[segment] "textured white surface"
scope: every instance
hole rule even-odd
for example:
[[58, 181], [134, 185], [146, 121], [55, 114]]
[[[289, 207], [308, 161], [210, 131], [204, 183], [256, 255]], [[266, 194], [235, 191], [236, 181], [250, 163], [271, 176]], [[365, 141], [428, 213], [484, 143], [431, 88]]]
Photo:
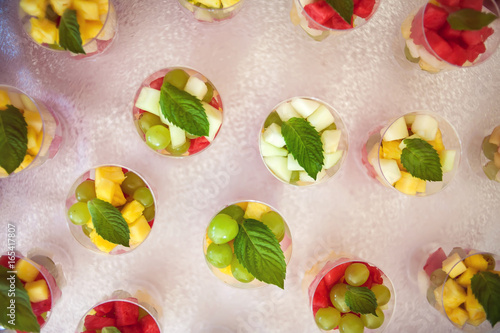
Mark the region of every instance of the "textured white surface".
[[[394, 282], [397, 295], [396, 313], [388, 332], [451, 332], [450, 324], [428, 305], [407, 275], [412, 250], [424, 244], [442, 240], [487, 251], [500, 253], [500, 187], [470, 167], [480, 155], [476, 149], [485, 133], [500, 122], [500, 51], [479, 67], [435, 75], [403, 69], [393, 58], [393, 42], [398, 39], [399, 23], [419, 4], [414, 1], [384, 0], [371, 22], [353, 32], [318, 43], [311, 40], [289, 22], [290, 0], [248, 0], [240, 13], [228, 23], [214, 27], [197, 23], [182, 12], [176, 0], [116, 1], [118, 37], [107, 53], [93, 60], [77, 61], [45, 50], [31, 42], [17, 22], [16, 0], [2, 0], [0, 8], [0, 81], [21, 88], [54, 108], [67, 125], [65, 143], [57, 156], [38, 168], [0, 182], [0, 248], [7, 248], [6, 222], [18, 224], [18, 249], [25, 253], [32, 247], [63, 249], [70, 259], [62, 260], [67, 279], [62, 298], [46, 328], [46, 332], [72, 332], [84, 311], [117, 288], [129, 289], [144, 283], [157, 290], [163, 309], [162, 324], [166, 332], [205, 332], [210, 327], [223, 325], [236, 332], [316, 332], [316, 328], [300, 285], [303, 273], [322, 255], [334, 250], [352, 253], [381, 267]], [[152, 235], [137, 251], [118, 257], [104, 257], [81, 247], [72, 237], [66, 225], [63, 208], [66, 194], [76, 177], [93, 165], [115, 163], [132, 167], [157, 186], [160, 205]], [[455, 180], [442, 192], [426, 198], [406, 197], [369, 179], [361, 163], [361, 145], [375, 125], [410, 110], [426, 108], [440, 114], [455, 125], [464, 145], [464, 158]], [[225, 107], [225, 122], [213, 147], [195, 157], [177, 160], [157, 156], [140, 141], [131, 120], [132, 99], [143, 78], [161, 68], [181, 65], [196, 68], [219, 88]], [[288, 220], [294, 244], [284, 292], [271, 286], [255, 290], [237, 290], [224, 285], [211, 274], [203, 258], [202, 241], [208, 220], [223, 204], [245, 198], [264, 201], [276, 207]], [[298, 95], [318, 96], [339, 111], [349, 131], [350, 149], [340, 175], [322, 185], [298, 189], [278, 182], [266, 169], [258, 154], [258, 133], [264, 118], [279, 101]]]

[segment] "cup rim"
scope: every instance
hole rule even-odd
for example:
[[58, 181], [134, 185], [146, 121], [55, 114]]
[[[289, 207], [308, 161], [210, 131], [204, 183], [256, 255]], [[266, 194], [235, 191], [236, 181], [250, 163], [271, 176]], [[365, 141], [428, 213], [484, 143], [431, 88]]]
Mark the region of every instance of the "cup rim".
[[[492, 134], [493, 130], [497, 127], [500, 127], [500, 122], [499, 125], [495, 126], [489, 131], [485, 134], [486, 135], [481, 134], [481, 139], [479, 143], [479, 158], [478, 156], [480, 170], [477, 171], [481, 172], [479, 174], [481, 178], [487, 180], [490, 184], [491, 182], [499, 184], [500, 182], [493, 179], [488, 178], [484, 170], [484, 168], [485, 164], [483, 164], [486, 160], [486, 163], [493, 162], [493, 161], [488, 159], [485, 155], [483, 149], [483, 141]], [[469, 161], [469, 166], [473, 169], [474, 169], [471, 164]], [[500, 145], [499, 148], [500, 150]]]
[[204, 8], [196, 5], [186, 0], [177, 0], [180, 2], [178, 3], [190, 4], [194, 7], [195, 7], [206, 12], [223, 12], [232, 10], [243, 4], [244, 0], [240, 0], [234, 4], [228, 7], [220, 8]]

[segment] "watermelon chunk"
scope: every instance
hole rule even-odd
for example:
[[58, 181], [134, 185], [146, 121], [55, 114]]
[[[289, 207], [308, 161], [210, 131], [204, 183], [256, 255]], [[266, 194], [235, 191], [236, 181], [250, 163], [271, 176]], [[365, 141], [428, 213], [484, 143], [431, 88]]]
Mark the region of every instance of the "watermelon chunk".
[[114, 318], [100, 317], [99, 317], [95, 315], [87, 315], [85, 318], [84, 325], [87, 330], [99, 330], [103, 328], [103, 327], [116, 326], [116, 321]]
[[332, 269], [324, 276], [323, 280], [325, 281], [327, 289], [329, 290], [344, 276], [346, 268], [352, 263], [345, 263], [339, 265]]
[[190, 155], [198, 152], [202, 150], [207, 147], [210, 143], [205, 137], [197, 137], [199, 138], [191, 139], [190, 147], [189, 147], [188, 151]]
[[433, 4], [429, 4], [425, 7], [424, 20], [424, 28], [429, 29], [436, 30], [436, 31], [440, 29], [447, 22], [448, 12], [444, 9]]
[[480, 43], [478, 44], [470, 47], [466, 50], [467, 54], [467, 60], [471, 62], [474, 62], [480, 54], [484, 53], [486, 50], [484, 43]]
[[46, 300], [34, 303], [31, 303], [32, 308], [33, 312], [36, 316], [40, 315], [51, 310], [51, 305], [52, 303], [50, 293], [49, 294], [49, 298]]
[[424, 45], [425, 41], [422, 24], [423, 14], [423, 8], [421, 8], [417, 13], [414, 18], [412, 22], [411, 29], [410, 38], [412, 38], [413, 39], [415, 44], [418, 45]]
[[452, 29], [449, 23], [447, 21], [439, 31], [439, 35], [445, 39], [446, 41], [451, 42], [459, 43], [461, 39], [461, 35], [462, 31], [458, 30]]
[[450, 56], [453, 51], [451, 47], [448, 42], [447, 42], [433, 30], [425, 29], [425, 35], [427, 39], [430, 48], [429, 50], [428, 45], [424, 44], [427, 50], [431, 52], [435, 52], [441, 59], [446, 59]]
[[148, 223], [150, 227], [151, 228], [152, 228], [154, 223], [154, 219], [148, 222]]
[[483, 27], [482, 29], [478, 30], [467, 30], [461, 31], [461, 38], [464, 44], [465, 43], [468, 47], [472, 46], [485, 42], [488, 37], [492, 35], [494, 32], [493, 28], [487, 27]]
[[313, 311], [314, 315], [315, 315], [318, 309], [328, 307], [331, 301], [330, 300], [330, 289], [327, 288], [326, 284], [324, 279], [322, 279], [318, 285], [315, 291], [312, 304], [313, 306]]
[[139, 311], [139, 307], [135, 304], [127, 302], [121, 301], [114, 302], [114, 306], [116, 318], [116, 322], [117, 326], [124, 326], [133, 325], [138, 322]]
[[483, 6], [483, 0], [460, 0], [460, 6], [463, 10], [465, 8], [473, 9], [479, 11], [481, 11]]
[[437, 0], [439, 3], [445, 6], [454, 7], [458, 7], [460, 4], [460, 0]]
[[330, 20], [326, 23], [324, 24], [329, 28], [339, 30], [351, 29], [353, 27], [352, 24], [352, 19], [351, 17], [351, 22], [350, 24], [345, 21], [335, 10], [334, 13]]
[[447, 58], [445, 60], [450, 63], [458, 66], [462, 66], [467, 60], [468, 56], [468, 54], [466, 50], [456, 43], [452, 42], [449, 42], [450, 46], [451, 46], [453, 51], [451, 55]]
[[143, 332], [139, 324], [137, 323], [138, 324], [126, 326], [120, 327], [119, 328], [120, 332], [123, 333], [141, 333]]
[[97, 316], [101, 317], [105, 315], [106, 315], [112, 311], [114, 307], [114, 303], [112, 302], [107, 302], [94, 307]]
[[45, 324], [45, 319], [40, 315], [37, 316], [37, 321], [41, 327]]
[[375, 0], [358, 0], [360, 1], [354, 4], [354, 9], [353, 13], [358, 16], [362, 18], [367, 18], [372, 12], [375, 4]]
[[321, 0], [307, 5], [303, 8], [309, 16], [317, 23], [324, 25], [331, 19], [336, 12], [325, 0]]
[[152, 316], [151, 315], [147, 315], [145, 316], [139, 320], [139, 324], [142, 330], [142, 333], [160, 333], [160, 330], [156, 322]]
[[163, 86], [163, 81], [164, 77], [159, 77], [161, 78], [156, 79], [151, 82], [149, 86], [154, 89], [159, 90], [161, 90], [162, 84]]
[[430, 255], [425, 264], [423, 268], [429, 277], [436, 269], [442, 268], [442, 263], [447, 257], [443, 249], [441, 248], [440, 248]]
[[368, 267], [370, 271], [370, 277], [372, 278], [373, 284], [381, 284], [383, 283], [382, 272], [376, 267], [368, 266]]

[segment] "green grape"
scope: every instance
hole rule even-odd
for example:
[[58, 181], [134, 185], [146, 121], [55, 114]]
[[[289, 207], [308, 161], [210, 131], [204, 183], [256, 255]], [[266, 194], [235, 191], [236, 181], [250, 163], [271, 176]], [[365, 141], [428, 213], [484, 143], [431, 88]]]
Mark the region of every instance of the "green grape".
[[87, 203], [81, 202], [77, 202], [70, 207], [68, 211], [68, 216], [72, 223], [78, 225], [83, 225], [87, 223], [90, 219], [91, 217], [90, 213], [88, 209]]
[[332, 307], [326, 308], [321, 308], [316, 312], [315, 319], [316, 323], [320, 329], [325, 330], [331, 330], [338, 326], [341, 318], [340, 312], [336, 309]]
[[150, 206], [145, 208], [143, 212], [144, 217], [145, 217], [148, 222], [152, 221], [155, 217], [155, 206], [153, 205]]
[[149, 188], [145, 187], [140, 187], [133, 193], [133, 198], [139, 202], [145, 207], [149, 207], [154, 204], [154, 199], [152, 194]]
[[270, 113], [270, 114], [266, 119], [264, 124], [264, 128], [266, 128], [270, 126], [271, 124], [275, 123], [280, 126], [281, 126], [283, 122], [276, 111], [274, 111]]
[[441, 269], [437, 269], [431, 273], [430, 278], [430, 282], [432, 286], [436, 287], [441, 285], [445, 282], [447, 275], [448, 274]]
[[224, 214], [217, 214], [210, 223], [207, 232], [208, 236], [214, 243], [219, 244], [227, 243], [235, 238], [239, 230], [238, 223], [232, 218], [228, 215]]
[[[436, 288], [437, 287], [430, 286], [427, 290], [426, 297], [429, 303], [430, 304], [434, 306], [435, 303], [436, 305], [436, 300], [434, 292]], [[441, 291], [441, 288], [440, 289]]]
[[219, 214], [224, 214], [228, 215], [238, 222], [239, 223], [241, 223], [243, 220], [245, 212], [240, 206], [236, 205], [231, 205], [221, 210]]
[[239, 281], [243, 283], [248, 283], [254, 280], [254, 276], [248, 272], [248, 271], [244, 266], [240, 264], [236, 256], [233, 256], [231, 263], [231, 271], [234, 278]]
[[343, 313], [346, 313], [351, 311], [345, 300], [345, 294], [347, 290], [347, 285], [343, 283], [337, 283], [337, 284], [333, 286], [330, 292], [330, 299], [332, 303], [336, 309]]
[[298, 171], [292, 171], [290, 181], [291, 184], [297, 183], [299, 181], [300, 177], [300, 172]]
[[369, 329], [374, 329], [379, 328], [383, 324], [385, 317], [383, 311], [378, 308], [375, 310], [377, 316], [376, 316], [372, 314], [361, 314], [361, 316], [360, 317], [365, 327]]
[[90, 233], [91, 233], [93, 229], [89, 227], [85, 224], [83, 225], [82, 226], [82, 230], [84, 234], [88, 237], [90, 237]]
[[496, 265], [496, 262], [493, 256], [489, 254], [482, 254], [483, 258], [488, 262], [487, 270], [494, 270]]
[[165, 81], [171, 84], [177, 88], [183, 91], [189, 78], [190, 77], [188, 73], [181, 69], [175, 69], [170, 71], [165, 75], [164, 79], [164, 83]]
[[490, 136], [486, 136], [488, 137], [485, 137], [482, 143], [482, 148], [484, 156], [490, 160], [494, 160], [494, 153], [497, 152], [498, 148], [498, 146], [489, 142]]
[[285, 224], [283, 219], [277, 212], [271, 211], [262, 215], [261, 220], [265, 225], [269, 227], [278, 241], [279, 243], [283, 240], [285, 233]]
[[146, 142], [152, 149], [156, 150], [160, 150], [165, 149], [169, 145], [171, 140], [170, 135], [170, 131], [166, 126], [160, 125], [155, 125], [148, 129], [146, 133]]
[[187, 139], [185, 143], [182, 145], [174, 149], [170, 143], [165, 149], [173, 155], [177, 155], [178, 156], [184, 154], [189, 148], [191, 143], [189, 139]]
[[121, 187], [122, 191], [127, 194], [127, 195], [132, 196], [137, 188], [141, 187], [146, 186], [145, 182], [136, 174], [134, 172], [128, 171], [125, 175], [126, 179], [122, 182]]
[[489, 161], [484, 167], [483, 165], [483, 170], [487, 177], [491, 180], [495, 180], [495, 178], [499, 170], [495, 165], [493, 161]]
[[138, 121], [140, 129], [141, 129], [143, 133], [147, 133], [148, 129], [156, 125], [161, 125], [163, 124], [161, 120], [157, 115], [148, 112], [144, 112], [141, 116]]
[[211, 243], [208, 247], [206, 257], [209, 263], [215, 267], [222, 268], [226, 267], [231, 264], [232, 258], [233, 258], [233, 254], [231, 246], [227, 243], [223, 244], [219, 244]]
[[405, 48], [404, 50], [405, 56], [407, 59], [409, 61], [413, 63], [418, 63], [420, 60], [420, 58], [414, 58], [411, 53], [408, 47], [405, 44]]
[[339, 326], [339, 332], [342, 333], [360, 333], [364, 332], [364, 325], [362, 319], [357, 316], [351, 313], [346, 313], [348, 314], [343, 315], [340, 321]]
[[207, 88], [207, 92], [202, 100], [203, 101], [207, 103], [210, 103], [213, 97], [213, 89], [212, 85], [207, 82], [205, 84]]
[[78, 201], [83, 202], [87, 202], [95, 198], [96, 198], [95, 186], [95, 182], [92, 180], [86, 180], [84, 181], [78, 185], [75, 191], [75, 196]]
[[387, 304], [390, 301], [391, 295], [389, 288], [384, 285], [373, 285], [371, 289], [374, 294], [375, 294], [377, 301], [377, 305], [380, 306]]
[[345, 281], [350, 285], [355, 286], [359, 286], [365, 283], [369, 277], [370, 273], [368, 269], [365, 264], [359, 263], [354, 263], [350, 265], [346, 268], [345, 275]]

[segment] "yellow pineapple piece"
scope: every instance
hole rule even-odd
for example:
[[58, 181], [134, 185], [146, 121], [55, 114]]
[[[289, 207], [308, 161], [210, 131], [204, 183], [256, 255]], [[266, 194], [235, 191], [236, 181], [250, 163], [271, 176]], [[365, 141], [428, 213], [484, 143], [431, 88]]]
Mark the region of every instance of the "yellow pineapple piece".
[[413, 177], [410, 173], [402, 171], [401, 174], [401, 178], [397, 181], [395, 182], [394, 187], [400, 191], [400, 192], [411, 195], [415, 195], [417, 192], [417, 188], [419, 187], [420, 179]]
[[436, 73], [440, 72], [440, 69], [434, 67], [426, 62], [420, 58], [419, 63], [419, 65], [421, 69], [430, 73]]
[[91, 240], [96, 246], [98, 249], [106, 253], [108, 253], [114, 249], [117, 245], [117, 244], [112, 243], [104, 239], [99, 235], [98, 236], [97, 232], [93, 229], [89, 236]]
[[91, 309], [87, 314], [88, 315], [94, 315], [98, 312], [94, 309]]
[[248, 204], [243, 218], [261, 220], [262, 215], [272, 210], [271, 209], [271, 208], [261, 203], [252, 202], [248, 202]]
[[4, 178], [9, 176], [9, 175], [5, 169], [1, 167], [0, 168], [0, 178]]
[[468, 312], [462, 308], [460, 307], [456, 307], [458, 308], [448, 309], [446, 312], [448, 316], [449, 319], [460, 327], [461, 327], [466, 323], [469, 318]]
[[240, 202], [235, 204], [240, 207], [245, 211], [247, 209], [248, 203], [249, 202]]
[[[38, 146], [39, 148], [39, 153], [41, 153], [40, 152], [43, 142], [44, 135], [42, 130], [40, 133], [39, 131], [36, 139], [37, 148]], [[44, 154], [39, 154], [41, 155], [43, 156]]]
[[466, 271], [461, 274], [456, 280], [457, 283], [464, 287], [470, 286], [471, 284], [471, 279], [478, 271], [477, 269], [472, 267], [468, 267]]
[[419, 193], [425, 193], [426, 189], [426, 181], [421, 179], [417, 179], [419, 180], [416, 191]]
[[204, 5], [210, 8], [221, 8], [221, 0], [197, 0], [197, 3]]
[[125, 177], [121, 167], [111, 166], [106, 166], [104, 167], [100, 167], [96, 168], [95, 175], [95, 180], [96, 186], [99, 184], [102, 179], [107, 179], [115, 183], [120, 184], [124, 181]]
[[204, 251], [205, 255], [207, 253], [207, 249], [210, 244], [213, 243], [211, 239], [208, 236], [208, 234], [205, 234], [206, 238], [205, 246]]
[[50, 0], [50, 3], [54, 11], [60, 16], [62, 16], [65, 10], [69, 8], [70, 8], [72, 0]]
[[227, 275], [232, 276], [231, 267], [231, 265], [229, 265], [223, 268], [219, 268], [220, 272], [221, 272]]
[[88, 228], [93, 229], [94, 229], [94, 226], [91, 218], [90, 218], [86, 225]]
[[33, 157], [31, 155], [27, 154], [26, 154], [21, 164], [14, 172], [15, 173], [16, 173], [28, 167], [33, 161]]
[[45, 12], [48, 0], [21, 0], [20, 5], [21, 9], [29, 15], [38, 17], [39, 18], [44, 18], [45, 14]]
[[144, 215], [141, 215], [140, 217], [131, 224], [129, 225], [130, 233], [130, 244], [138, 244], [144, 241], [149, 234], [151, 229]]
[[8, 91], [0, 90], [0, 110], [6, 109], [7, 105], [11, 105], [11, 102], [7, 92]]
[[41, 145], [38, 145], [38, 139], [37, 141], [38, 132], [33, 127], [29, 126], [28, 125], [27, 131], [27, 135], [28, 141], [27, 145], [28, 149], [27, 151], [30, 155], [35, 156], [38, 154]]
[[392, 141], [383, 141], [382, 144], [382, 154], [384, 159], [389, 159], [400, 160], [401, 155], [402, 151], [400, 147], [399, 146], [401, 142], [401, 140], [394, 140]]
[[85, 44], [88, 41], [96, 37], [97, 37], [103, 26], [103, 23], [99, 21], [86, 21], [85, 25], [81, 28], [80, 29], [82, 40], [87, 41], [83, 43]]
[[123, 217], [128, 224], [131, 224], [139, 218], [142, 214], [145, 208], [141, 203], [136, 200], [133, 200], [125, 205], [121, 211]]
[[468, 257], [464, 260], [466, 266], [468, 267], [472, 267], [478, 270], [479, 271], [486, 271], [488, 266], [488, 263], [486, 259], [480, 254], [476, 254]]
[[469, 322], [477, 327], [481, 323], [486, 319], [486, 314], [483, 307], [475, 297], [472, 292], [470, 285], [467, 288], [467, 294], [465, 302], [465, 308], [468, 313], [469, 317]]
[[439, 153], [445, 149], [442, 139], [442, 134], [440, 130], [438, 128], [435, 139], [432, 141], [428, 141], [428, 143], [432, 145], [435, 150]]
[[452, 279], [448, 279], [445, 283], [443, 293], [443, 304], [445, 308], [456, 308], [465, 302], [466, 297], [466, 293], [465, 289]]
[[98, 4], [98, 7], [99, 15], [104, 15], [108, 13], [109, 5], [108, 0], [89, 0]]
[[94, 2], [90, 1], [80, 0], [74, 0], [73, 7], [77, 12], [77, 15], [81, 17], [86, 20], [93, 20], [95, 21], [99, 20], [99, 11], [98, 4]]
[[19, 259], [15, 266], [15, 271], [17, 271], [17, 277], [21, 280], [25, 282], [30, 282], [34, 281], [37, 276], [38, 276], [39, 272], [38, 268], [31, 263], [23, 259]]
[[26, 122], [30, 127], [34, 128], [37, 133], [42, 131], [43, 125], [43, 123], [40, 115], [38, 112], [34, 112], [29, 110], [24, 110], [23, 116], [24, 116]]
[[442, 267], [443, 271], [447, 273], [450, 277], [454, 279], [456, 277], [466, 271], [467, 268], [463, 262], [462, 259], [459, 254], [455, 252], [450, 256], [442, 262]]
[[46, 281], [43, 279], [42, 279], [35, 281], [26, 283], [25, 286], [24, 286], [28, 294], [30, 302], [34, 303], [46, 300], [49, 298], [49, 290]]
[[114, 196], [115, 196], [116, 184], [112, 181], [106, 178], [101, 178], [99, 182], [97, 182], [97, 176], [96, 178], [95, 184], [96, 196], [97, 198], [112, 204]]
[[223, 8], [229, 7], [234, 5], [240, 1], [238, 0], [221, 0], [221, 1]]
[[124, 205], [127, 201], [127, 200], [124, 196], [123, 192], [119, 184], [115, 184], [115, 189], [113, 198], [111, 204], [116, 207]]
[[40, 44], [46, 43], [49, 44], [55, 44], [58, 40], [58, 30], [55, 23], [47, 19], [36, 19], [38, 18], [30, 18], [31, 29], [30, 34], [35, 41]]

